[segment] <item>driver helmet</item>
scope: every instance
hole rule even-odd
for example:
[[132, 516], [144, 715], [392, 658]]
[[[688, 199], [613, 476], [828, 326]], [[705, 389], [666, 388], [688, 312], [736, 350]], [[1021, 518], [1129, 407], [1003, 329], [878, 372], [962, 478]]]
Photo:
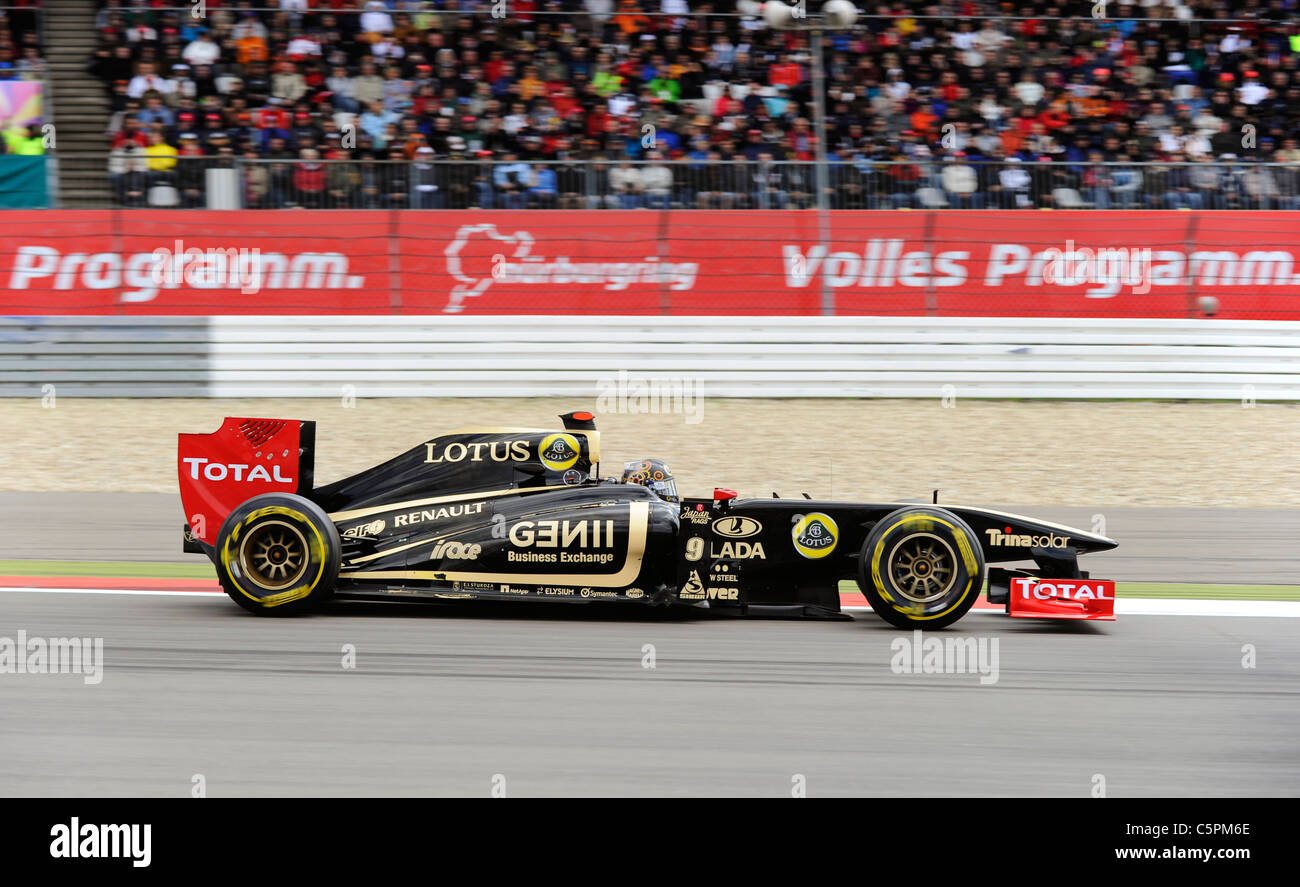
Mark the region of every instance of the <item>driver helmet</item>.
[[650, 458], [625, 462], [622, 479], [623, 483], [637, 483], [648, 487], [666, 501], [675, 502], [679, 501], [674, 479], [667, 463], [662, 460]]

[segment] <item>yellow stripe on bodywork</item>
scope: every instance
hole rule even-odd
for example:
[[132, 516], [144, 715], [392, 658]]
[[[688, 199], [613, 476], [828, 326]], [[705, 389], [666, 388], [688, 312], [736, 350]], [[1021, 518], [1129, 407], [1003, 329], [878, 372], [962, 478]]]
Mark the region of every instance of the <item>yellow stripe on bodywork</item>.
[[336, 523], [387, 512], [406, 510], [444, 503], [480, 499], [495, 498], [512, 495], [524, 495], [532, 493], [552, 492], [567, 488], [556, 486], [531, 488], [513, 488], [501, 490], [493, 490], [420, 499], [331, 513], [329, 518]]
[[429, 537], [387, 549], [368, 555], [357, 557], [348, 562], [349, 567], [368, 562], [417, 547], [432, 544], [437, 542], [465, 532], [465, 530], [458, 530], [453, 532]]
[[628, 550], [623, 566], [617, 573], [611, 574], [494, 573], [454, 571], [432, 571], [424, 570], [402, 571], [383, 570], [375, 571], [355, 571], [340, 573], [340, 578], [445, 581], [497, 582], [529, 584], [572, 584], [599, 587], [619, 587], [631, 584], [640, 573], [647, 542], [650, 504], [646, 502], [631, 502], [629, 506]]

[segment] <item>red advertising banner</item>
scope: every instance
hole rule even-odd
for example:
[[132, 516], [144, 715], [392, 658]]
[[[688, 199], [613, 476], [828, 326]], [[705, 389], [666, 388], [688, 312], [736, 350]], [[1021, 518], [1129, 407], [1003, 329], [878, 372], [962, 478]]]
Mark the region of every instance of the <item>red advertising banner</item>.
[[1182, 317], [1209, 312], [1223, 318], [1300, 319], [1300, 213], [1257, 211], [839, 211], [831, 213], [825, 244], [817, 213], [804, 211], [132, 211], [0, 212], [0, 314], [116, 314], [820, 314], [827, 305], [838, 314], [879, 315], [1105, 317]]

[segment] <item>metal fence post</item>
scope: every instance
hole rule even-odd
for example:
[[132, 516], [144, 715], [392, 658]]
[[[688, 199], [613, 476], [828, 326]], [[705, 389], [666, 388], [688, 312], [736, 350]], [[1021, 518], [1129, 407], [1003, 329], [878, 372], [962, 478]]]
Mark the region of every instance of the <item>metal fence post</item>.
[[393, 314], [402, 314], [402, 277], [401, 270], [402, 260], [400, 228], [401, 222], [401, 210], [391, 209], [388, 212], [389, 223], [388, 240], [388, 250], [389, 256], [388, 273], [390, 300], [390, 307]]
[[[819, 238], [823, 251], [823, 262], [829, 258], [831, 247], [831, 232], [828, 195], [830, 184], [828, 157], [825, 142], [826, 134], [825, 83], [822, 30], [815, 27], [809, 31], [811, 39], [813, 108], [814, 112], [816, 179]], [[823, 269], [821, 295], [821, 314], [827, 316], [835, 314], [835, 299], [828, 275]]]
[[1196, 290], [1196, 280], [1192, 261], [1192, 257], [1196, 250], [1196, 243], [1197, 231], [1200, 214], [1199, 212], [1189, 212], [1184, 237], [1184, 250], [1187, 258], [1184, 267], [1186, 276], [1187, 308], [1187, 317], [1194, 318], [1198, 316], [1198, 304]]

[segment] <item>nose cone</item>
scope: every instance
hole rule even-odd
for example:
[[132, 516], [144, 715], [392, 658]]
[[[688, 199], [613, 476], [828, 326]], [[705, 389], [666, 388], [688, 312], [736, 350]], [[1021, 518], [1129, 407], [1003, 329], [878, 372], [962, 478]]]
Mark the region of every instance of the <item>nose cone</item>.
[[1096, 535], [1075, 529], [1071, 531], [1075, 548], [1080, 552], [1095, 552], [1111, 550], [1118, 547], [1118, 542], [1110, 538]]

